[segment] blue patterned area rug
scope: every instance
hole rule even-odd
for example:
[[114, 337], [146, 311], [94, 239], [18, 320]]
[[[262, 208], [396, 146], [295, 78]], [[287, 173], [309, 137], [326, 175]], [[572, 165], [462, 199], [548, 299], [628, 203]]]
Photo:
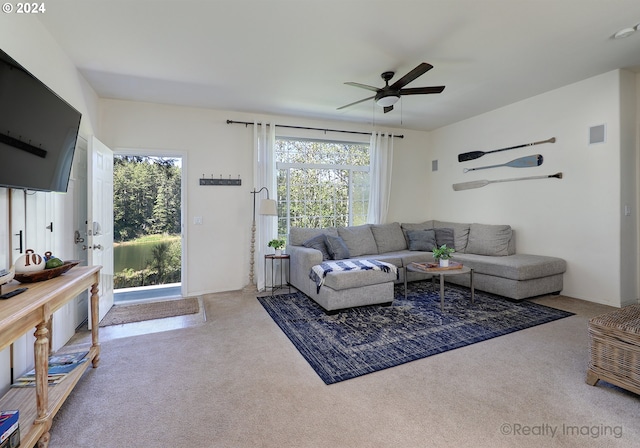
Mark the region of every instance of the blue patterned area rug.
[[321, 307], [302, 293], [257, 297], [264, 308], [326, 384], [335, 383], [524, 329], [567, 317], [574, 314], [527, 301], [513, 302], [499, 296], [476, 291], [474, 304], [469, 303], [470, 289], [446, 284], [444, 313], [440, 312], [439, 292], [433, 288], [430, 281], [410, 282], [407, 299], [404, 299], [404, 287], [396, 286], [393, 306], [371, 306], [348, 309], [333, 315], [326, 314]]

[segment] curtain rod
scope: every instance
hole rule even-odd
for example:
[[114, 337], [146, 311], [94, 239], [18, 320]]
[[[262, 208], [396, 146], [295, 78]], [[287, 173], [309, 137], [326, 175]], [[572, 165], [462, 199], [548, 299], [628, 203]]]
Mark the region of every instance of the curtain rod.
[[[370, 132], [349, 131], [343, 130], [329, 129], [308, 127], [285, 125], [276, 124], [275, 127], [280, 127], [296, 129], [311, 130], [317, 130], [319, 131], [330, 132], [347, 133], [365, 135], [372, 135], [372, 133]], [[231, 120], [227, 120], [226, 123], [229, 124], [244, 124], [245, 126], [249, 125], [253, 125], [255, 123], [249, 122], [237, 121]], [[404, 138], [404, 135], [393, 135], [394, 138]]]

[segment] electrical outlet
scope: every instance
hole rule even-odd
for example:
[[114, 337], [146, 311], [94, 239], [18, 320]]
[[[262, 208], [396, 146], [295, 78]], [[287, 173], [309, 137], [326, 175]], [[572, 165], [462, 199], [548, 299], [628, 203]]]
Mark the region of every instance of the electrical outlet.
[[198, 216], [194, 217], [194, 225], [201, 225], [203, 224], [203, 220], [202, 217]]

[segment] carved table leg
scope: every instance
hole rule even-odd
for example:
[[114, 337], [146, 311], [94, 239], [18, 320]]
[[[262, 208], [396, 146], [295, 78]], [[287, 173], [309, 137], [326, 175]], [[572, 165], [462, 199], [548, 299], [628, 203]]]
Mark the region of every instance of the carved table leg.
[[49, 444], [50, 440], [50, 432], [47, 431], [47, 432], [43, 434], [39, 440], [38, 439], [37, 446], [39, 448], [47, 448]]
[[46, 425], [47, 429], [38, 442], [38, 447], [45, 448], [48, 446], [50, 436], [48, 431], [50, 426], [48, 407], [48, 368], [49, 346], [48, 330], [49, 318], [37, 325], [34, 335], [36, 339], [34, 346], [35, 368], [37, 415], [35, 422], [37, 424], [42, 424]]
[[93, 368], [97, 368], [100, 360], [99, 326], [99, 305], [98, 284], [96, 283], [91, 286], [91, 302], [92, 342], [92, 348], [96, 348], [96, 354], [92, 361]]

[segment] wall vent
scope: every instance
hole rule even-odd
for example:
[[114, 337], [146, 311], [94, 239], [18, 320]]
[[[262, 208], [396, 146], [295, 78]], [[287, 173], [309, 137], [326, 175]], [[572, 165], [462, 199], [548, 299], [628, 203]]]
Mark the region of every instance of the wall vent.
[[589, 128], [589, 144], [596, 144], [605, 142], [605, 135], [606, 133], [605, 124], [597, 125]]

